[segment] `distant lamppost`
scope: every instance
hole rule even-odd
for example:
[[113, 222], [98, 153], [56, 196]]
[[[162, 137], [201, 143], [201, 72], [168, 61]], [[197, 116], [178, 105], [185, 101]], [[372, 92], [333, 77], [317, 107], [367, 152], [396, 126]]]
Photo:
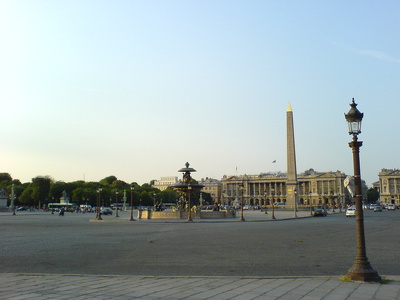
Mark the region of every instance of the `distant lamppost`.
[[295, 218], [299, 217], [297, 215], [297, 189], [294, 189], [294, 213], [293, 217]]
[[188, 217], [187, 221], [189, 222], [193, 221], [192, 217], [191, 216], [191, 190], [192, 188], [189, 183], [187, 188], [188, 196]]
[[120, 191], [116, 190], [116, 216], [114, 217], [119, 217], [118, 210], [119, 212], [118, 203], [118, 196], [119, 192]]
[[133, 217], [133, 199], [134, 187], [132, 184], [131, 189], [130, 205], [130, 220], [128, 221], [135, 221]]
[[243, 204], [244, 196], [243, 198], [244, 188], [244, 184], [243, 182], [239, 184], [240, 189], [241, 193], [241, 197], [240, 210], [241, 208], [240, 213], [240, 217], [239, 221], [245, 221], [245, 220], [243, 216]]
[[271, 188], [272, 204], [272, 212], [271, 219], [273, 220], [277, 219], [275, 218], [274, 209], [274, 198], [275, 192], [274, 188]]
[[268, 193], [264, 192], [264, 200], [265, 214], [268, 214], [267, 209], [268, 211], [267, 202], [266, 204], [267, 200], [266, 202], [267, 194]]
[[97, 192], [98, 195], [97, 200], [97, 218], [98, 220], [102, 220], [100, 208], [100, 204], [101, 194], [102, 188], [100, 187], [98, 187]]
[[362, 141], [358, 141], [357, 135], [361, 133], [361, 125], [363, 114], [356, 108], [357, 104], [355, 103], [353, 97], [351, 105], [350, 103], [351, 108], [347, 114], [345, 114], [345, 118], [348, 123], [349, 129], [349, 134], [353, 136], [352, 142], [349, 143], [350, 148], [352, 148], [354, 173], [355, 194], [356, 210], [356, 230], [357, 252], [356, 258], [351, 269], [348, 270], [348, 275], [352, 280], [361, 281], [372, 281], [376, 282], [381, 280], [381, 279], [376, 270], [374, 270], [370, 264], [366, 255], [366, 249], [364, 229], [364, 224], [362, 202], [362, 196], [361, 177], [360, 166], [359, 149], [362, 145]]
[[139, 198], [139, 206], [138, 219], [142, 219], [142, 200], [143, 199]]
[[13, 214], [11, 215], [16, 215], [16, 210], [15, 199], [15, 195], [14, 184], [12, 184], [11, 197], [11, 205], [13, 210]]
[[310, 190], [308, 194], [309, 195], [309, 199], [310, 211], [310, 215], [313, 216], [312, 202], [311, 198], [311, 194], [312, 194]]
[[153, 211], [156, 211], [156, 194], [157, 193], [153, 192]]

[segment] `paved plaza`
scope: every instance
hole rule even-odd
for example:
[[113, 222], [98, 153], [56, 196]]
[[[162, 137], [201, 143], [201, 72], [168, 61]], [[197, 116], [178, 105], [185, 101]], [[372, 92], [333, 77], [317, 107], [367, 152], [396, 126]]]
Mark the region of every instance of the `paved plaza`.
[[400, 277], [391, 275], [386, 284], [351, 282], [344, 282], [335, 277], [281, 277], [277, 278], [241, 277], [170, 277], [116, 276], [72, 275], [44, 274], [0, 274], [0, 298], [9, 300], [26, 299], [123, 299], [191, 299], [195, 300], [206, 299], [234, 299], [238, 300], [263, 299], [292, 299], [315, 300], [319, 299], [334, 300], [367, 300], [371, 299], [382, 300], [393, 300], [400, 299]]
[[[283, 236], [282, 227], [292, 232], [296, 226], [308, 230], [317, 224], [330, 227], [345, 223], [352, 227], [354, 219], [345, 218], [343, 213], [331, 214], [326, 218], [309, 218], [309, 212], [298, 212], [298, 218], [293, 218], [293, 212], [276, 211], [277, 222], [270, 220], [270, 216], [259, 212], [245, 211], [246, 226], [236, 219], [210, 220], [196, 220], [190, 224], [175, 220], [141, 220], [125, 223], [129, 217], [129, 212], [122, 212], [121, 217], [107, 216], [102, 223], [89, 222], [90, 216], [66, 214], [64, 218], [40, 212], [30, 213], [20, 213], [17, 217], [1, 212], [0, 219], [1, 236], [3, 240], [1, 253], [3, 266], [0, 276], [0, 299], [247, 299], [349, 299], [360, 300], [379, 299], [383, 300], [400, 299], [400, 275], [395, 274], [399, 263], [392, 260], [393, 269], [386, 265], [385, 260], [371, 255], [373, 265], [384, 279], [383, 283], [348, 282], [340, 280], [343, 266], [351, 266], [353, 255], [343, 255], [344, 259], [333, 263], [328, 259], [319, 265], [308, 266], [309, 271], [321, 274], [321, 267], [331, 274], [315, 276], [296, 271], [296, 267], [306, 268], [303, 264], [309, 264], [306, 256], [292, 263], [288, 257], [288, 265], [293, 264], [293, 268], [286, 269], [279, 261], [282, 257], [265, 264], [265, 272], [284, 273], [288, 275], [262, 276], [252, 276], [251, 268], [257, 269], [257, 264], [266, 263], [244, 256], [245, 251], [233, 252], [229, 251], [235, 244], [238, 249], [250, 249], [240, 243], [240, 239], [250, 235], [259, 240], [259, 230], [265, 227], [272, 234]], [[214, 261], [224, 275], [216, 275], [210, 262], [205, 270], [193, 267], [201, 262], [196, 258], [202, 252], [194, 252], [195, 259], [185, 259], [185, 246], [189, 247], [194, 240], [173, 247], [167, 244], [165, 235], [175, 243], [179, 242], [178, 237], [189, 238], [198, 235], [211, 247], [216, 238], [223, 244], [229, 242], [230, 231], [238, 231], [237, 240], [227, 246], [227, 253], [231, 253], [230, 260]], [[308, 248], [308, 239], [295, 240], [289, 235], [292, 249], [287, 253], [315, 252], [313, 256], [319, 261], [320, 250], [326, 252], [324, 245]], [[395, 225], [398, 211], [391, 213], [385, 212], [380, 215], [367, 212], [366, 218], [374, 229], [375, 222]], [[60, 249], [71, 245], [60, 254], [76, 251], [72, 256], [76, 257], [80, 265], [67, 258], [65, 265], [54, 257]], [[164, 250], [174, 263], [168, 264], [156, 257], [153, 266], [150, 262], [154, 254]], [[97, 262], [101, 264], [98, 269], [90, 265], [90, 260], [82, 269], [82, 258], [91, 252]], [[176, 251], [182, 251], [182, 266], [172, 267], [175, 263], [172, 253]], [[214, 230], [225, 233], [228, 237], [208, 237], [207, 233]], [[134, 229], [135, 240], [126, 246], [127, 234]], [[212, 248], [205, 256], [212, 260], [218, 257], [212, 254], [220, 248]], [[115, 258], [112, 245], [118, 245], [120, 257]], [[103, 256], [102, 252], [95, 250], [96, 245], [101, 245], [108, 256]], [[79, 239], [84, 236], [89, 239], [79, 248]], [[378, 243], [390, 256], [389, 245]], [[126, 251], [131, 248], [139, 248], [130, 257]], [[260, 247], [271, 251], [270, 244], [260, 243]], [[148, 258], [143, 251], [157, 249]], [[377, 239], [374, 232], [368, 225], [366, 231]], [[286, 245], [283, 240], [283, 246], [277, 243], [273, 244], [281, 251]], [[231, 261], [234, 267], [224, 268], [224, 263]], [[241, 276], [236, 275], [241, 269], [235, 269], [236, 264], [243, 268]], [[64, 239], [53, 240], [65, 231]], [[340, 237], [347, 248], [347, 240], [344, 235]], [[150, 236], [152, 240], [146, 240], [146, 244], [140, 242]], [[376, 245], [370, 242], [371, 247], [374, 253]], [[82, 230], [75, 239], [73, 233]], [[110, 239], [101, 239], [101, 233]], [[142, 261], [132, 262], [132, 257]], [[376, 234], [383, 234], [379, 227]], [[152, 271], [144, 275], [146, 268]], [[193, 272], [181, 271], [192, 268]], [[117, 237], [109, 235], [116, 231]], [[182, 232], [176, 229], [183, 225]], [[392, 219], [378, 219], [386, 216]], [[327, 241], [333, 240], [329, 234]], [[48, 239], [42, 237], [47, 233]], [[333, 268], [336, 263], [338, 271]], [[9, 246], [15, 242], [17, 246]], [[262, 258], [263, 254], [256, 252]]]

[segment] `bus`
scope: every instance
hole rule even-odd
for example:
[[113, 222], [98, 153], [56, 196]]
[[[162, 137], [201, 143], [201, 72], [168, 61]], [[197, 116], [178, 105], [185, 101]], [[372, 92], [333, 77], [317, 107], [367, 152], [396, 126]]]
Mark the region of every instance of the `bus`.
[[64, 208], [65, 211], [69, 211], [72, 212], [76, 210], [77, 206], [77, 204], [73, 203], [49, 203], [48, 206], [48, 210], [53, 210], [58, 211], [62, 208]]
[[[124, 207], [124, 203], [123, 202], [119, 202], [118, 205], [118, 210], [121, 210], [122, 211]], [[116, 203], [112, 203], [111, 205], [111, 209], [114, 210], [116, 210], [117, 206], [117, 205]], [[126, 206], [127, 208], [127, 205]]]

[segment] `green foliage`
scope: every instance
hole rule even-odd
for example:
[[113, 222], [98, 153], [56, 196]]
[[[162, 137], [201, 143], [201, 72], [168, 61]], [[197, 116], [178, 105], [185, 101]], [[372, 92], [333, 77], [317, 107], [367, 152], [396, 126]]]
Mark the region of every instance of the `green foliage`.
[[27, 206], [33, 206], [33, 199], [32, 194], [33, 190], [32, 187], [28, 186], [22, 193], [19, 198], [18, 197], [20, 203]]
[[11, 182], [12, 180], [12, 178], [10, 174], [8, 173], [0, 173], [0, 182], [6, 181], [7, 182]]
[[367, 199], [368, 203], [374, 203], [378, 200], [380, 196], [379, 192], [375, 189], [373, 188], [369, 188], [367, 192]]
[[169, 188], [165, 189], [167, 190], [162, 191], [159, 193], [160, 197], [160, 200], [164, 203], [175, 203], [177, 199], [179, 196], [177, 192]]
[[113, 176], [109, 176], [101, 180], [100, 183], [103, 186], [110, 186], [114, 183], [113, 182], [117, 180], [117, 177], [116, 177], [112, 175]]
[[31, 195], [34, 201], [35, 201], [43, 203], [47, 201], [49, 195], [51, 179], [48, 177], [42, 177], [38, 176], [38, 177], [32, 179], [31, 187], [32, 189], [32, 193]]
[[49, 177], [38, 176], [32, 179], [32, 182], [23, 184], [18, 180], [13, 180], [11, 176], [7, 173], [0, 173], [0, 180], [5, 179], [0, 182], [4, 187], [8, 195], [11, 193], [11, 187], [13, 183], [18, 205], [31, 206], [37, 206], [40, 200], [41, 205], [53, 202], [59, 202], [65, 190], [70, 198], [71, 202], [78, 204], [88, 204], [96, 207], [98, 194], [97, 190], [101, 185], [102, 189], [100, 195], [102, 204], [108, 206], [116, 201], [116, 190], [119, 190], [119, 201], [121, 201], [125, 190], [126, 191], [127, 201], [130, 205], [131, 187], [134, 186], [133, 197], [133, 205], [153, 206], [154, 202], [154, 193], [156, 202], [175, 203], [179, 193], [171, 189], [163, 191], [153, 187], [150, 184], [146, 183], [141, 186], [135, 182], [129, 183], [119, 180], [114, 176], [109, 176], [103, 179], [99, 182], [86, 182], [81, 180], [72, 182], [54, 181]]

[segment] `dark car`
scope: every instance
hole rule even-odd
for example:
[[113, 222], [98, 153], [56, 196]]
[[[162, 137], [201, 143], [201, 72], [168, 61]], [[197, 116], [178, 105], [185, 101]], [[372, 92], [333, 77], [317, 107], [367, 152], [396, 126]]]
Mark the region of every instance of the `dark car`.
[[327, 216], [327, 212], [323, 209], [319, 208], [320, 209], [315, 209], [313, 213], [314, 218], [315, 217], [322, 216], [322, 217]]
[[112, 215], [112, 209], [108, 207], [101, 207], [100, 210], [100, 214], [107, 215]]

